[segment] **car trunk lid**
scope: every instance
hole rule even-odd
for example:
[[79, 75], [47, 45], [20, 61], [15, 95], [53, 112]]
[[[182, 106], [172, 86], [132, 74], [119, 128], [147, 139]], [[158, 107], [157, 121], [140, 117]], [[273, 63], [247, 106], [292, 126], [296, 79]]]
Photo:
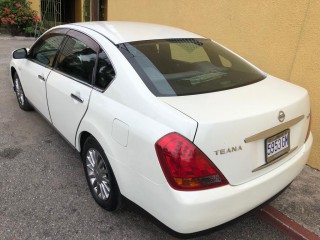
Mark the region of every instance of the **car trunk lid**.
[[[269, 75], [265, 80], [247, 86], [224, 91], [194, 95], [175, 97], [161, 97], [160, 99], [180, 111], [184, 113], [198, 122], [198, 128], [194, 140], [194, 144], [200, 148], [213, 162], [225, 176], [231, 185], [238, 185], [251, 180], [268, 172], [282, 164], [286, 161], [290, 161], [291, 156], [304, 144], [309, 121], [310, 107], [308, 94], [306, 90], [290, 83], [283, 81]], [[270, 144], [277, 139], [284, 140], [282, 144], [286, 145], [286, 136], [287, 140], [288, 148], [266, 159], [266, 139], [269, 139]], [[284, 154], [283, 156], [276, 156]], [[274, 147], [273, 151], [276, 152]]]

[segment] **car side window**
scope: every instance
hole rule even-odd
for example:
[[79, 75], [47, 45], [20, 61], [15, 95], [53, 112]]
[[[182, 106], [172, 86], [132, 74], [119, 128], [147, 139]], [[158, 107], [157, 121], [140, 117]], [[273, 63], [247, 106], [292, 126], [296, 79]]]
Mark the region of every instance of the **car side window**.
[[96, 51], [95, 51], [83, 42], [73, 37], [69, 37], [64, 46], [60, 54], [57, 62], [56, 69], [70, 76], [85, 82], [85, 83], [92, 84], [93, 71], [95, 66], [97, 55]]
[[113, 67], [107, 55], [101, 48], [98, 57], [98, 62], [96, 74], [95, 86], [101, 89], [105, 89], [111, 82], [114, 78], [115, 76], [115, 72]]
[[40, 41], [36, 43], [32, 50], [30, 56], [29, 54], [29, 58], [43, 65], [51, 67], [53, 66], [54, 60], [57, 52], [61, 44], [65, 37], [65, 35], [57, 34], [50, 34], [49, 36], [43, 39], [40, 39]]

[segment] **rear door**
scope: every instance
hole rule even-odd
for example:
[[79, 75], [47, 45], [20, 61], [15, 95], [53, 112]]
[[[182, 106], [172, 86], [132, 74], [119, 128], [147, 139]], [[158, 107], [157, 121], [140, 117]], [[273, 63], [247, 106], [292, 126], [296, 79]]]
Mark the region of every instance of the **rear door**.
[[94, 71], [97, 58], [97, 54], [99, 49], [99, 45], [91, 39], [85, 35], [73, 30], [68, 32], [69, 37], [66, 41], [64, 46], [59, 55], [54, 69], [48, 78], [47, 83], [47, 88], [48, 104], [51, 117], [53, 124], [71, 144], [75, 145], [75, 137], [79, 124], [87, 109], [92, 89], [92, 84], [94, 76]]

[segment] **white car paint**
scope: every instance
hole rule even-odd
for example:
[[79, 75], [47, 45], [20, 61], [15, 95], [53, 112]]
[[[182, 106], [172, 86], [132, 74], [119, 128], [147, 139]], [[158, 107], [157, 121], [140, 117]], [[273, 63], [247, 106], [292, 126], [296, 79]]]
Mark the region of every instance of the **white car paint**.
[[99, 22], [87, 22], [77, 23], [74, 25], [91, 29], [102, 34], [116, 44], [126, 42], [131, 42], [143, 40], [158, 39], [180, 38], [203, 38], [203, 36], [187, 31], [178, 28], [160, 25], [147, 23], [138, 23], [133, 22], [119, 21], [109, 21], [107, 22], [101, 21]]
[[[32, 102], [39, 107], [38, 108], [41, 113], [46, 119], [50, 121], [50, 117], [48, 108], [46, 104], [42, 104], [47, 102], [46, 93], [46, 85], [44, 80], [46, 80], [51, 70], [33, 62], [25, 60], [21, 60], [24, 67], [19, 71], [19, 76], [24, 76], [25, 79], [29, 79], [29, 81], [26, 81], [23, 86], [26, 95], [29, 96], [31, 102]], [[33, 94], [36, 93], [38, 94]]]
[[[77, 131], [80, 122], [86, 111], [88, 106], [92, 88], [85, 85], [76, 81], [69, 81], [69, 78], [58, 72], [52, 71], [49, 76], [47, 80], [47, 96], [52, 122], [59, 132], [63, 133], [64, 136], [69, 142], [74, 144]], [[69, 96], [72, 94], [77, 96], [84, 101], [81, 103]]]
[[[117, 180], [122, 195], [139, 205], [166, 225], [176, 231], [183, 233], [190, 233], [213, 227], [228, 221], [256, 207], [276, 194], [289, 184], [301, 171], [309, 156], [312, 143], [312, 134], [305, 143], [309, 120], [310, 105], [308, 95], [304, 89], [270, 76], [261, 82], [238, 88], [212, 93], [175, 97], [157, 97], [151, 93], [132, 66], [114, 44], [141, 40], [175, 38], [204, 38], [201, 36], [179, 29], [152, 24], [121, 22], [90, 22], [60, 26], [53, 29], [68, 28], [87, 34], [103, 48], [109, 57], [117, 75], [106, 91], [101, 91], [71, 80], [57, 71], [47, 68], [42, 71], [47, 77], [45, 83], [24, 74], [25, 71], [35, 71], [34, 76], [39, 72], [39, 67], [25, 59], [12, 59], [11, 68], [17, 70], [26, 95], [32, 103], [77, 150], [81, 151], [81, 137], [83, 133], [89, 133], [95, 137], [104, 149]], [[179, 191], [170, 187], [160, 166], [154, 145], [162, 137], [171, 132], [176, 132], [187, 138], [202, 150], [227, 178], [229, 184], [218, 188], [196, 191]], [[281, 109], [286, 112], [285, 122], [302, 115], [303, 119], [291, 128], [291, 144], [298, 148], [283, 159], [259, 171], [251, 172], [265, 163], [264, 154], [264, 139], [245, 144], [246, 138], [262, 131], [279, 125], [278, 114]], [[215, 154], [218, 150], [231, 148], [241, 146], [241, 150], [225, 154]], [[69, 97], [72, 92], [84, 100], [82, 104]], [[46, 95], [48, 100], [40, 101]]]

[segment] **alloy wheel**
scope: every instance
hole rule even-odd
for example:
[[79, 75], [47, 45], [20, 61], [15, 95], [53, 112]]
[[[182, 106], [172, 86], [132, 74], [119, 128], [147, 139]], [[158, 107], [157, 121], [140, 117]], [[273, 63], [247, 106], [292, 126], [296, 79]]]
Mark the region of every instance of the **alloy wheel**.
[[90, 184], [91, 184], [96, 195], [96, 196], [102, 200], [106, 200], [109, 198], [110, 194], [111, 187], [109, 173], [105, 163], [102, 156], [101, 155], [96, 149], [91, 148], [87, 151], [86, 158], [86, 165], [88, 176], [90, 180]]
[[17, 98], [19, 102], [20, 105], [23, 106], [25, 101], [24, 96], [24, 94], [20, 83], [18, 78], [15, 78], [15, 87]]

